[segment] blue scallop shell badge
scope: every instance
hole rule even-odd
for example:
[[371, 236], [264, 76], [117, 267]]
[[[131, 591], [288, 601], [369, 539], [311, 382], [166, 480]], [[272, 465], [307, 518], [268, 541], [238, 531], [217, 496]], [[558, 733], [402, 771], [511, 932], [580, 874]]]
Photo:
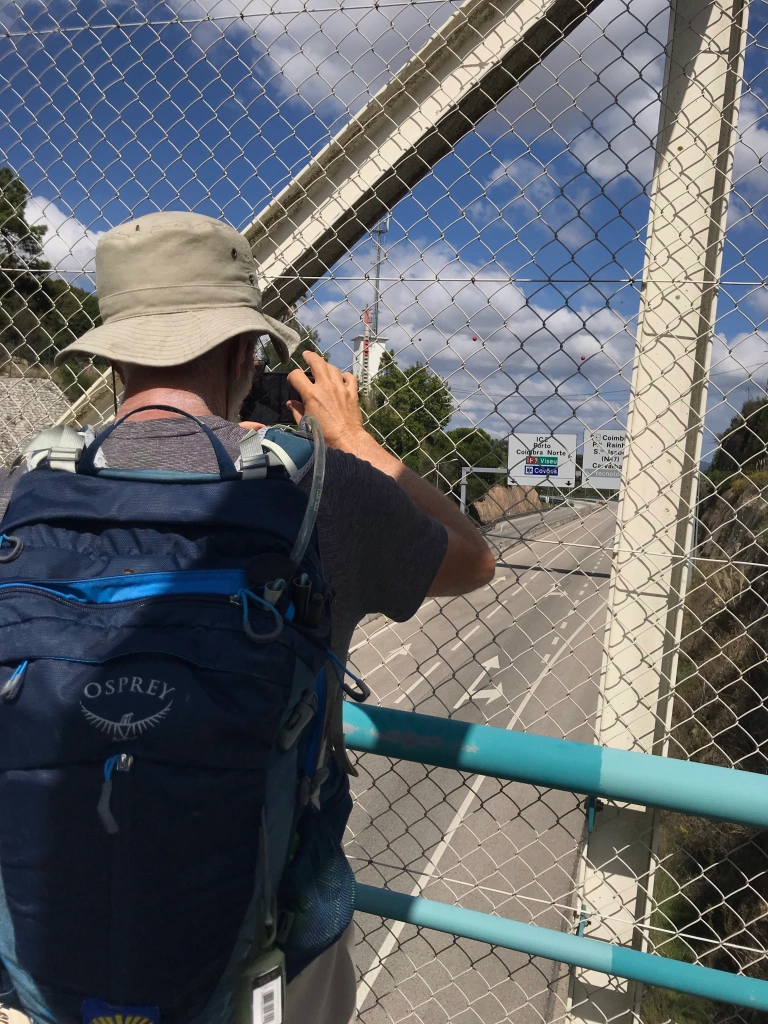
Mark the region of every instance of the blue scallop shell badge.
[[95, 998], [88, 998], [82, 1002], [82, 1024], [161, 1024], [160, 1012], [158, 1007], [150, 1006], [130, 1006], [114, 1005]]

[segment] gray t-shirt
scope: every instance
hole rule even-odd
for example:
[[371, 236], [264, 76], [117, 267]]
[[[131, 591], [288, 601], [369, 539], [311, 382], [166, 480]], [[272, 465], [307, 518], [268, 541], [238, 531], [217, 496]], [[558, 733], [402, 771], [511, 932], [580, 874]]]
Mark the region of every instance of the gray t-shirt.
[[[425, 597], [448, 547], [445, 527], [421, 511], [391, 478], [356, 457], [328, 448], [324, 487], [317, 525], [325, 578], [333, 585], [336, 595], [332, 616], [333, 648], [338, 657], [345, 661], [354, 628], [366, 614], [381, 613], [402, 622], [414, 615]], [[217, 468], [210, 442], [192, 422], [179, 418], [124, 422], [106, 441], [103, 450], [109, 467], [215, 472]], [[239, 442], [245, 431], [237, 425], [216, 417], [204, 418], [235, 460], [239, 454]], [[0, 517], [4, 514], [19, 470], [5, 476], [0, 469]], [[306, 476], [301, 485], [308, 490], [310, 480]]]

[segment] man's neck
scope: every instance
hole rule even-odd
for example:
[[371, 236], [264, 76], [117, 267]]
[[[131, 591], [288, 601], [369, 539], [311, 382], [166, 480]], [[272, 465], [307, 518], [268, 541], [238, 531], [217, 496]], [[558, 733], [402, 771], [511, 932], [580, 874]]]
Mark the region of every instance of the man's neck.
[[[119, 415], [123, 416], [132, 411], [147, 406], [165, 405], [196, 416], [226, 415], [216, 407], [219, 403], [211, 402], [198, 393], [181, 388], [159, 387], [146, 387], [128, 392], [121, 401]], [[130, 417], [134, 421], [165, 418], [173, 418], [174, 413], [156, 409], [148, 409]]]

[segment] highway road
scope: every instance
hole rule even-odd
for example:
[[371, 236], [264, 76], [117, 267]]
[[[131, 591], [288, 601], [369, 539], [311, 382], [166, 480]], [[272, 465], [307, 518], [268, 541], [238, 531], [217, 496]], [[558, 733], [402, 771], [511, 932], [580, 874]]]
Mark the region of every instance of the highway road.
[[[358, 629], [352, 644], [351, 665], [369, 681], [373, 701], [388, 706], [592, 742], [599, 695], [599, 675], [616, 505], [580, 503], [574, 508], [509, 519], [488, 534], [497, 551], [497, 573], [490, 585], [466, 598], [427, 600], [413, 620], [400, 624], [379, 618]], [[359, 880], [559, 929], [574, 931], [578, 924], [575, 878], [586, 826], [585, 801], [572, 795], [366, 755], [352, 755], [360, 771], [352, 786], [356, 799], [348, 837], [348, 851]], [[494, 1024], [498, 1021], [539, 1024], [564, 1018], [569, 974], [563, 965], [358, 914], [359, 1017], [364, 1024]]]

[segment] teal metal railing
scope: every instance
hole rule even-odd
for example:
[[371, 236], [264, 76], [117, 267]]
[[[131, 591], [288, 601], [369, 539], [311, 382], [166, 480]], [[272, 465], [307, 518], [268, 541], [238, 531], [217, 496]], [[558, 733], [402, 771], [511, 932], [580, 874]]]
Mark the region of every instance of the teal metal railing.
[[[344, 732], [349, 749], [598, 797], [602, 797], [760, 828], [768, 828], [768, 777], [747, 772], [400, 711], [344, 703]], [[768, 1010], [768, 982], [671, 959], [604, 942], [366, 885], [358, 885], [357, 910], [387, 917], [656, 986], [755, 1009]]]

